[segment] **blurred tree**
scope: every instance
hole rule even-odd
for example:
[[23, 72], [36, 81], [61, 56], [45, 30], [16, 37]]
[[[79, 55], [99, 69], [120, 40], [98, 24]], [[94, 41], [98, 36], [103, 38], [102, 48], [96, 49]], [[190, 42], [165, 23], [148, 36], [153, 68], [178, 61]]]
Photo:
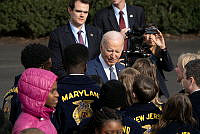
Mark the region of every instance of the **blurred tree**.
[[[0, 5], [0, 35], [2, 36], [9, 35], [13, 36], [36, 37], [46, 36], [55, 28], [65, 24], [68, 18], [67, 7], [69, 0], [1, 0]], [[146, 16], [146, 20], [147, 24], [154, 24], [159, 27], [160, 30], [165, 33], [181, 34], [186, 33], [196, 33], [200, 32], [200, 0], [126, 0], [127, 3], [133, 5], [138, 5], [144, 7]], [[88, 17], [87, 23], [92, 23], [93, 17], [95, 15], [96, 11], [109, 5], [110, 5], [110, 1], [106, 0], [91, 0], [91, 4], [90, 13]]]

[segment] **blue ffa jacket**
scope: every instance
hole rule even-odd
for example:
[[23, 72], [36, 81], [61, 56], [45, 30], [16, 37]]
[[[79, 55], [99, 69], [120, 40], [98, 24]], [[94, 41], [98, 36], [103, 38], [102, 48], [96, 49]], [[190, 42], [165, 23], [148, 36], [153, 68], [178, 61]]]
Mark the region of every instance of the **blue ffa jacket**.
[[147, 133], [151, 131], [151, 129], [152, 125], [156, 124], [158, 122], [162, 112], [161, 113], [160, 109], [151, 102], [143, 104], [139, 103], [136, 103], [126, 109], [125, 108], [124, 114], [129, 117], [130, 117], [130, 119], [135, 121], [139, 123], [142, 127], [144, 132]]
[[184, 124], [184, 123], [174, 121], [172, 122], [163, 128], [162, 128], [156, 132], [154, 133], [157, 134], [200, 134], [200, 131], [195, 128], [192, 127], [192, 126]]
[[133, 120], [124, 114], [125, 113], [121, 111], [117, 111], [120, 116], [122, 117], [123, 131], [124, 134], [143, 134], [143, 131], [140, 124], [137, 122]]
[[199, 100], [200, 96], [200, 91], [196, 91], [194, 92], [188, 96], [191, 102], [192, 106], [193, 115], [196, 119], [198, 122], [199, 127], [198, 125], [199, 128], [198, 128], [200, 131], [200, 98]]
[[58, 85], [59, 101], [56, 110], [54, 123], [57, 129], [59, 134], [71, 134], [75, 131], [77, 131], [81, 128], [79, 128], [79, 123], [80, 125], [81, 121], [92, 116], [95, 105], [94, 105], [98, 100], [100, 93], [100, 88], [97, 86], [95, 81], [91, 80], [88, 76], [84, 75], [68, 75], [58, 80]]

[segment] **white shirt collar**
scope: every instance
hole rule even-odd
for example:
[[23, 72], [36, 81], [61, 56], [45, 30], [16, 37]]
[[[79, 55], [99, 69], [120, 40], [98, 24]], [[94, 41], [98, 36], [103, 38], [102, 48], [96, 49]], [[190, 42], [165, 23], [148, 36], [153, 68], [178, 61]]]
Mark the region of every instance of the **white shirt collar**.
[[100, 53], [99, 58], [101, 63], [104, 69], [105, 68], [110, 68], [110, 67], [104, 60], [101, 54]]
[[81, 30], [83, 33], [86, 33], [85, 28], [85, 24], [83, 24], [82, 28], [80, 30], [71, 23], [72, 22], [69, 22], [71, 29], [74, 34], [76, 34]]
[[[120, 9], [116, 7], [112, 4], [112, 6], [114, 10], [115, 15], [119, 15]], [[126, 2], [125, 5], [123, 9], [120, 11], [123, 11], [124, 14], [127, 14]]]
[[68, 74], [71, 75], [85, 75], [83, 74]]
[[88, 43], [86, 34], [85, 25], [84, 23], [82, 27], [80, 30], [76, 27], [70, 22], [69, 22], [71, 29], [76, 41], [76, 43], [79, 43], [78, 38], [78, 34], [77, 34], [81, 29], [82, 33], [81, 34], [83, 38], [84, 44], [87, 48], [88, 47]]
[[[110, 69], [109, 71], [110, 66], [106, 63], [105, 62], [101, 54], [99, 55], [99, 59], [102, 65], [108, 79], [109, 81], [110, 79]], [[117, 71], [115, 65], [111, 66], [113, 67], [113, 71], [116, 75], [118, 81], [118, 79]]]
[[[125, 3], [125, 6], [122, 10], [124, 14], [123, 15], [126, 27], [127, 28], [129, 28], [128, 19], [128, 15], [126, 5]], [[120, 10], [116, 7], [113, 5], [112, 6], [114, 10], [114, 13], [118, 24], [119, 26], [119, 21], [120, 15], [119, 14]]]
[[196, 89], [198, 90], [194, 90], [191, 94], [195, 92], [200, 91], [200, 89]]

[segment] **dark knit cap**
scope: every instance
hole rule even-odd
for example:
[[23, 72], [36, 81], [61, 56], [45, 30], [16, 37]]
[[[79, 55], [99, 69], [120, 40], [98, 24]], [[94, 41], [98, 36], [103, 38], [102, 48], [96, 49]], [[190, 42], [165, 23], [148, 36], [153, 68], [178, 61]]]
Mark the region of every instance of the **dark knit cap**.
[[101, 105], [104, 106], [115, 109], [116, 108], [120, 107], [124, 107], [126, 104], [126, 91], [124, 86], [120, 81], [116, 80], [111, 80], [107, 82], [102, 86], [101, 91], [100, 97]]

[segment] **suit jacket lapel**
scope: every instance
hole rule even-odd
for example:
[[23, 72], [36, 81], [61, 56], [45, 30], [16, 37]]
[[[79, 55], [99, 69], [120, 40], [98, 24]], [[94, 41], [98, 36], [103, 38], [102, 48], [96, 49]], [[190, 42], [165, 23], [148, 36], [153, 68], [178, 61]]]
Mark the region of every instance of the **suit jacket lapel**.
[[74, 35], [72, 31], [69, 23], [68, 23], [66, 28], [65, 31], [65, 32], [67, 35], [66, 34], [68, 41], [67, 39], [68, 44], [70, 42], [76, 43], [76, 40]]
[[63, 55], [64, 50], [67, 45], [73, 44], [77, 43], [75, 42], [75, 38], [71, 30], [69, 23], [68, 24], [64, 26], [61, 30], [61, 32], [57, 33], [60, 35], [58, 37], [60, 41], [61, 55]]
[[97, 57], [96, 60], [96, 62], [97, 74], [102, 78], [104, 83], [107, 81], [108, 81], [108, 79], [105, 72], [103, 67], [100, 61], [99, 57]]
[[119, 63], [117, 63], [115, 64], [117, 75], [118, 77], [119, 75], [119, 73], [121, 70], [119, 66]]
[[110, 6], [109, 9], [108, 18], [110, 22], [113, 27], [114, 30], [119, 31], [120, 31], [119, 24], [118, 26], [117, 20], [115, 15], [114, 10], [112, 6]]
[[86, 26], [86, 34], [88, 42], [88, 51], [91, 52], [93, 52], [91, 51], [96, 49], [94, 48], [95, 46], [94, 34], [90, 27], [88, 26]]
[[136, 20], [135, 10], [128, 5], [127, 6], [127, 15], [128, 19], [129, 27], [130, 28], [132, 29], [135, 24]]

